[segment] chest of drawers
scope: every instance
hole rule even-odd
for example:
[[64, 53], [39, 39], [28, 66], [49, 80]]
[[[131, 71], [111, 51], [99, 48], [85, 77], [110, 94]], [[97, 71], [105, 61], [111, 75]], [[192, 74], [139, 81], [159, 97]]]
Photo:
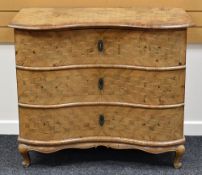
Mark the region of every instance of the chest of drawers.
[[68, 148], [88, 148], [100, 146], [104, 146], [119, 149], [137, 149], [156, 154], [171, 151], [175, 151], [174, 167], [181, 168], [181, 157], [185, 151], [183, 129], [186, 51], [186, 39], [187, 27], [193, 25], [189, 17], [182, 9], [114, 8], [87, 8], [83, 9], [77, 8], [60, 9], [48, 8], [44, 9], [36, 8], [22, 9], [13, 20], [10, 26], [15, 28], [16, 60], [18, 92], [20, 130], [18, 139], [19, 143], [19, 150], [23, 157], [23, 166], [29, 166], [30, 160], [28, 152], [32, 150], [44, 153], [49, 153]]

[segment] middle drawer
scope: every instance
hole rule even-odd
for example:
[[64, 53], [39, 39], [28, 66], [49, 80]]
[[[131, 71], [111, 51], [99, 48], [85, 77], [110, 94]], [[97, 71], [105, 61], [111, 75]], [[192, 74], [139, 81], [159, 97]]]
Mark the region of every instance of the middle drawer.
[[148, 71], [125, 69], [99, 68], [89, 68], [87, 69], [75, 69], [51, 71], [37, 71], [17, 70], [18, 88], [19, 102], [27, 104], [38, 104], [42, 105], [61, 104], [79, 102], [122, 102], [142, 104], [147, 104], [158, 105], [184, 103], [185, 70], [159, 71]]

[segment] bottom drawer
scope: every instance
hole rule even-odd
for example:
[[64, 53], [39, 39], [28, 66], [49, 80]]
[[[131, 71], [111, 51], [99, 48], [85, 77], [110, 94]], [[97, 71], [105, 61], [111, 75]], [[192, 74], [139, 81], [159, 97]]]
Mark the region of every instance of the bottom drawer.
[[20, 113], [20, 137], [24, 139], [46, 141], [55, 140], [53, 141], [65, 140], [71, 138], [75, 138], [95, 136], [103, 136], [127, 138], [138, 140], [153, 141], [166, 141], [179, 139], [183, 138], [183, 107], [167, 109], [148, 109], [120, 106], [81, 106], [79, 107], [72, 107], [52, 109], [35, 109], [20, 107], [19, 111]]

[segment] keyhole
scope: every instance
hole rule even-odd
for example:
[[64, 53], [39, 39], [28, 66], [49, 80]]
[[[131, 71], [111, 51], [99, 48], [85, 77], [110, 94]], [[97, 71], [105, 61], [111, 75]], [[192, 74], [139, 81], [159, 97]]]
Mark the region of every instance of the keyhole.
[[99, 52], [103, 52], [104, 48], [104, 44], [102, 40], [99, 40], [97, 44], [98, 50]]
[[99, 119], [99, 125], [102, 126], [104, 125], [105, 119], [103, 114], [100, 114]]
[[101, 77], [98, 81], [98, 88], [101, 90], [103, 90], [104, 86], [104, 79], [102, 78]]

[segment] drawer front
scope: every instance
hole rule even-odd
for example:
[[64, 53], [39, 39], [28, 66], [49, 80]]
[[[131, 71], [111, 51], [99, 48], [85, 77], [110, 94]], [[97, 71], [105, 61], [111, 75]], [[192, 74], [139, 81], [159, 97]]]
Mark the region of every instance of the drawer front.
[[85, 106], [81, 107], [73, 107], [53, 109], [42, 109], [20, 108], [20, 137], [26, 139], [44, 141], [54, 141], [85, 137], [102, 136], [126, 138], [149, 141], [169, 141], [183, 138], [183, 107], [168, 109], [147, 109], [126, 107], [114, 106]]
[[185, 70], [169, 71], [150, 71], [130, 70], [110, 69], [106, 69], [101, 71], [101, 77], [103, 77], [105, 86], [101, 93], [102, 101], [117, 101], [133, 103], [141, 104], [158, 105], [174, 104], [179, 103], [184, 103], [185, 74]]
[[94, 68], [90, 69], [77, 69], [53, 71], [30, 71], [18, 70], [17, 73], [19, 102], [27, 104], [39, 104], [43, 105], [71, 103], [76, 102], [94, 102], [98, 101], [109, 102], [122, 102], [143, 104], [160, 105], [183, 103], [184, 99], [185, 72], [184, 70], [166, 71], [148, 71], [125, 69], [97, 69]]
[[134, 30], [128, 29], [125, 30], [121, 29], [84, 29], [82, 30], [57, 30], [47, 31], [49, 30], [39, 31], [15, 30], [16, 52], [16, 59], [17, 65], [31, 67], [29, 66], [40, 67], [49, 67], [73, 65], [84, 64], [120, 64], [143, 66], [152, 66], [156, 67], [163, 66], [176, 66], [185, 64], [186, 38], [186, 29], [159, 30], [139, 29]]
[[79, 70], [61, 71], [50, 71], [38, 72], [32, 71], [24, 71], [18, 70], [17, 73], [18, 95], [18, 99], [20, 103], [35, 104], [45, 104], [43, 105], [54, 104], [67, 103], [76, 102], [99, 101], [99, 97], [100, 91], [98, 87], [99, 70], [95, 69], [90, 71], [86, 70], [77, 71]]

